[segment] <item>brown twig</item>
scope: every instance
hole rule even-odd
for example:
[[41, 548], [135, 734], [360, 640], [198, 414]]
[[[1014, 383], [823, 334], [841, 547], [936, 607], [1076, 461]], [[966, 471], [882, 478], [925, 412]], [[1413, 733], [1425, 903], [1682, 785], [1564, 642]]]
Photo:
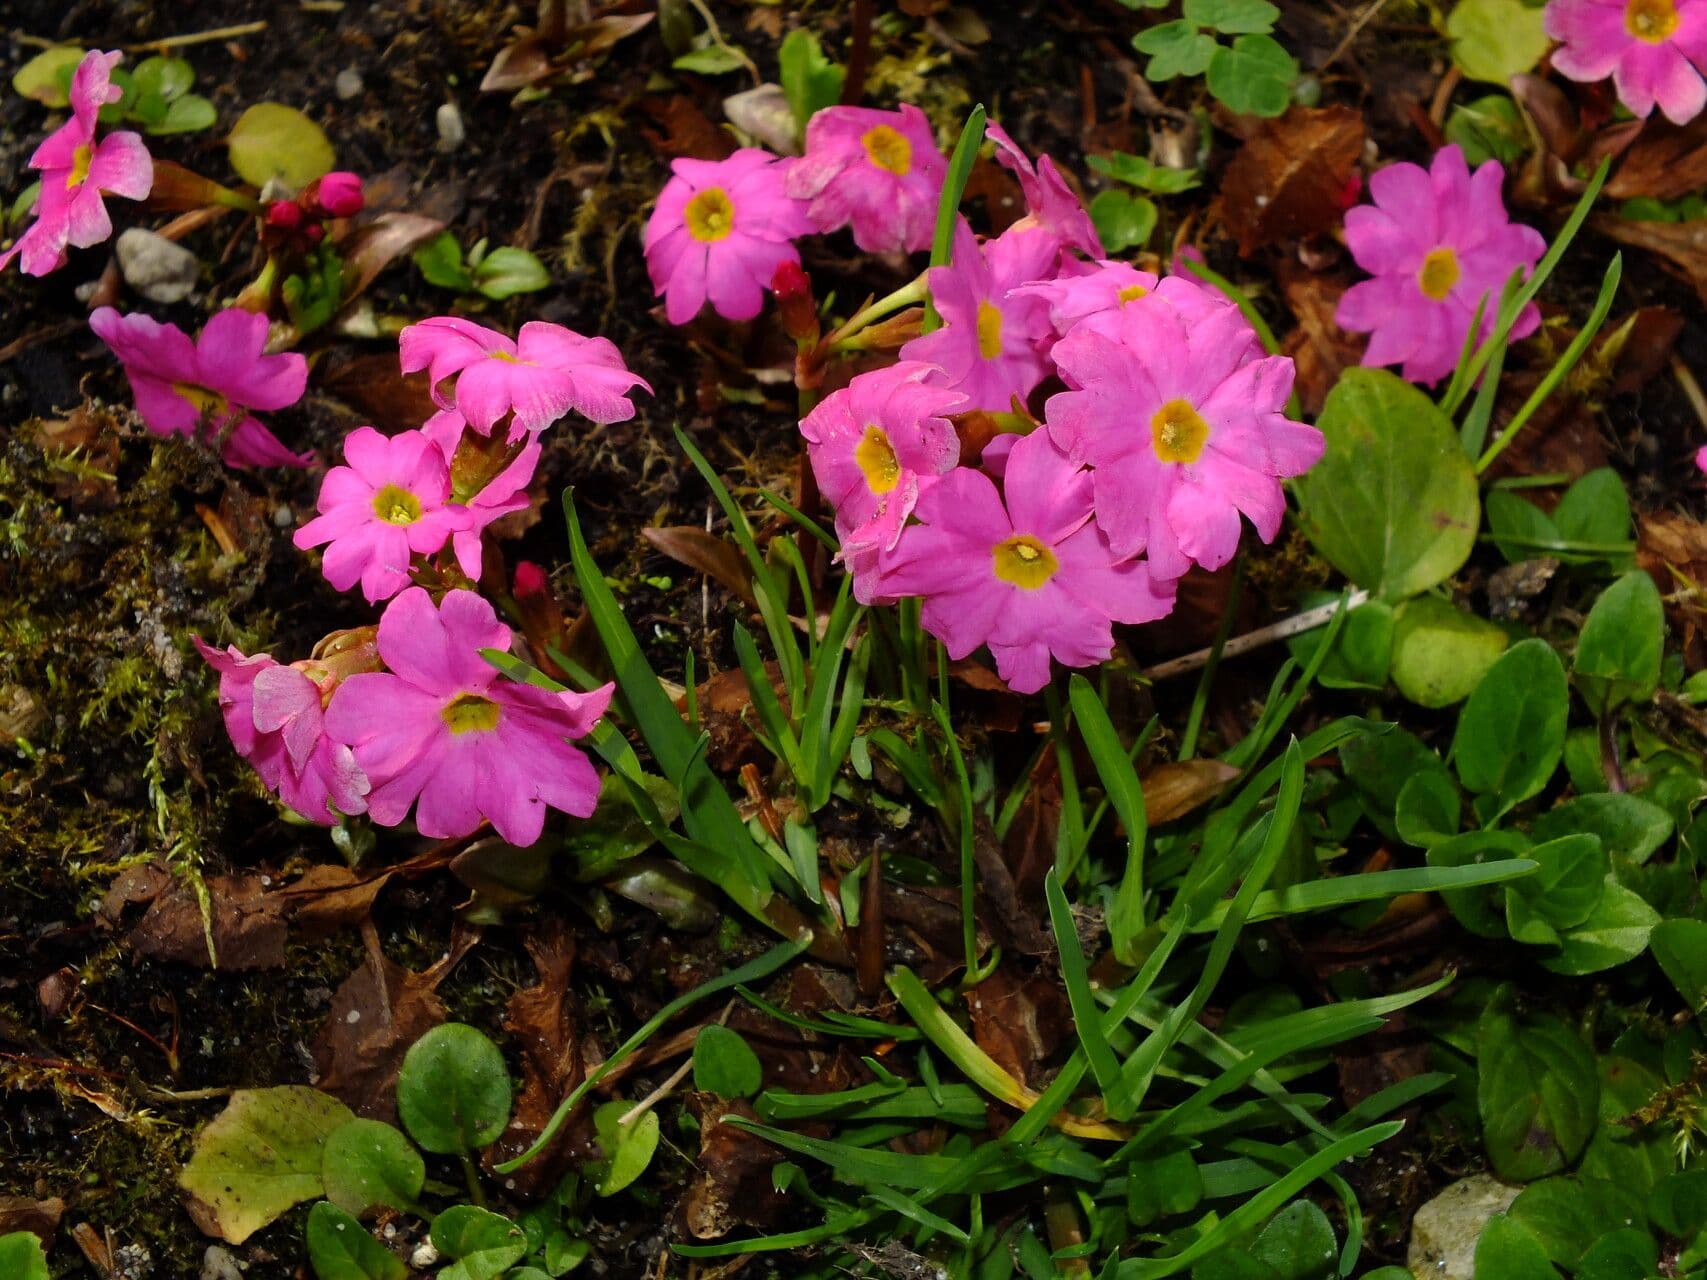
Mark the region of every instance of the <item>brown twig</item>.
[[855, 0], [853, 8], [851, 45], [841, 99], [842, 105], [857, 105], [863, 98], [870, 60], [871, 41], [874, 12], [873, 0]]
[[257, 34], [266, 30], [269, 23], [263, 20], [249, 22], [124, 46], [128, 52], [142, 52], [185, 47], [227, 39]]

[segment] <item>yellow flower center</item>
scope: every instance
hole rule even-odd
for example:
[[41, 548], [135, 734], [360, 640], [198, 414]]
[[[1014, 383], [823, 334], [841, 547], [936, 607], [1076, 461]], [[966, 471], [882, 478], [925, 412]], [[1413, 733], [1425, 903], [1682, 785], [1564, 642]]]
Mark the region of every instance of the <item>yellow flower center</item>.
[[976, 314], [976, 328], [979, 353], [986, 360], [996, 359], [1002, 352], [1002, 331], [1003, 319], [1001, 311], [989, 301], [980, 301]]
[[855, 448], [854, 457], [872, 494], [882, 495], [891, 492], [898, 484], [901, 467], [888, 436], [880, 427], [873, 424], [867, 426], [860, 442]]
[[175, 393], [193, 405], [199, 412], [204, 422], [223, 419], [229, 413], [229, 403], [225, 397], [198, 384], [186, 383], [174, 383], [172, 388]]
[[727, 193], [720, 187], [710, 187], [696, 194], [688, 203], [685, 210], [685, 220], [688, 231], [696, 240], [708, 243], [720, 241], [732, 233], [735, 209]]
[[445, 705], [441, 711], [441, 718], [453, 734], [490, 731], [496, 727], [500, 718], [500, 709], [497, 703], [478, 694], [463, 693], [458, 695]]
[[1461, 269], [1454, 250], [1445, 245], [1431, 251], [1425, 258], [1418, 275], [1418, 284], [1425, 296], [1435, 301], [1445, 300], [1461, 276]]
[[1627, 0], [1625, 8], [1625, 28], [1630, 35], [1647, 43], [1656, 44], [1662, 43], [1674, 34], [1679, 24], [1679, 19], [1674, 0]]
[[889, 125], [878, 125], [864, 133], [861, 140], [867, 154], [874, 165], [899, 177], [905, 177], [911, 169], [912, 148], [908, 139]]
[[1000, 580], [1027, 590], [1038, 590], [1059, 570], [1059, 562], [1051, 549], [1034, 536], [1017, 534], [995, 545], [992, 551], [994, 573]]
[[1131, 284], [1119, 290], [1117, 296], [1118, 302], [1123, 305], [1146, 295], [1149, 291], [1144, 286], [1137, 284]]
[[86, 182], [91, 167], [94, 151], [92, 145], [85, 144], [76, 148], [73, 154], [73, 163], [65, 181], [66, 190], [72, 189]]
[[380, 519], [395, 525], [410, 525], [420, 520], [422, 513], [421, 502], [416, 495], [394, 484], [387, 484], [375, 493], [372, 503], [373, 509]]
[[1191, 404], [1181, 398], [1167, 401], [1153, 416], [1151, 426], [1154, 451], [1158, 459], [1166, 463], [1193, 463], [1199, 458], [1209, 435], [1209, 426]]

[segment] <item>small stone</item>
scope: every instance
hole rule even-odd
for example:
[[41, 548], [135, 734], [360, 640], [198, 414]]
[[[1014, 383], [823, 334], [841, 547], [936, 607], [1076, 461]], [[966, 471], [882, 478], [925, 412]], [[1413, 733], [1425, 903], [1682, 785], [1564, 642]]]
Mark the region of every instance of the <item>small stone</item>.
[[415, 1248], [410, 1257], [409, 1263], [411, 1267], [417, 1270], [424, 1270], [434, 1265], [439, 1260], [439, 1252], [431, 1243], [424, 1241]]
[[271, 519], [274, 527], [282, 531], [290, 529], [296, 524], [295, 512], [287, 505], [281, 504], [274, 508], [271, 514]]
[[739, 129], [750, 135], [765, 148], [782, 155], [799, 155], [799, 127], [782, 87], [775, 84], [765, 84], [733, 95], [724, 100], [723, 107], [726, 118]]
[[1406, 1263], [1416, 1280], [1475, 1280], [1474, 1253], [1482, 1231], [1490, 1218], [1507, 1210], [1522, 1189], [1485, 1174], [1477, 1174], [1453, 1183], [1416, 1211]]
[[341, 100], [347, 101], [355, 98], [363, 91], [364, 81], [359, 71], [353, 67], [347, 67], [337, 74], [334, 84], [335, 95]]
[[439, 137], [439, 148], [444, 151], [455, 151], [465, 142], [466, 132], [460, 111], [454, 102], [446, 102], [437, 109], [435, 121]]
[[205, 1251], [199, 1280], [243, 1280], [243, 1270], [235, 1256], [229, 1250], [217, 1245], [211, 1245]]
[[193, 252], [153, 231], [132, 227], [121, 234], [116, 243], [116, 253], [121, 273], [126, 283], [141, 296], [153, 302], [167, 304], [183, 301], [195, 287], [199, 274], [199, 261]]

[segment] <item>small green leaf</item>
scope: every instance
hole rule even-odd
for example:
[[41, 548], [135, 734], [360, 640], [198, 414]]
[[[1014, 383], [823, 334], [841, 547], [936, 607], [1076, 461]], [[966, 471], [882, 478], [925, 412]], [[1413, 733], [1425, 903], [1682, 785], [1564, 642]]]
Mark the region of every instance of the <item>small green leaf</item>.
[[1576, 1280], [1646, 1280], [1658, 1272], [1659, 1245], [1648, 1230], [1635, 1227], [1625, 1227], [1607, 1234], [1594, 1243], [1582, 1257], [1575, 1272]]
[[1086, 157], [1088, 165], [1093, 169], [1113, 179], [1153, 193], [1163, 195], [1176, 194], [1199, 186], [1199, 172], [1194, 169], [1174, 168], [1157, 164], [1145, 157], [1118, 151], [1107, 155], [1094, 155]]
[[1495, 1215], [1487, 1223], [1477, 1241], [1473, 1274], [1503, 1280], [1560, 1280], [1559, 1273], [1554, 1267], [1541, 1243], [1527, 1226], [1509, 1215]]
[[1444, 770], [1421, 772], [1409, 778], [1400, 791], [1395, 808], [1395, 824], [1401, 838], [1416, 847], [1427, 848], [1440, 843], [1458, 834], [1461, 822], [1461, 804], [1458, 791]]
[[1322, 461], [1295, 482], [1307, 536], [1326, 559], [1358, 585], [1389, 602], [1397, 602], [1444, 581], [1463, 565], [1475, 543], [1481, 506], [1474, 468], [1464, 453], [1454, 424], [1426, 395], [1387, 370], [1355, 368], [1345, 372], [1330, 393], [1317, 422], [1328, 445]]
[[1607, 881], [1607, 860], [1598, 838], [1591, 834], [1574, 834], [1536, 845], [1524, 855], [1541, 864], [1535, 873], [1509, 883], [1505, 889], [1507, 922], [1514, 940], [1534, 945], [1550, 945], [1558, 942], [1558, 933], [1585, 922], [1600, 900]]
[[1234, 112], [1269, 118], [1281, 116], [1291, 104], [1292, 85], [1301, 75], [1298, 63], [1279, 42], [1264, 34], [1238, 35], [1230, 46], [1217, 46], [1207, 69], [1207, 85], [1212, 95]]
[[1326, 1216], [1318, 1206], [1308, 1200], [1299, 1200], [1287, 1206], [1274, 1216], [1251, 1245], [1250, 1252], [1255, 1259], [1268, 1265], [1283, 1280], [1313, 1280], [1334, 1275], [1338, 1249], [1334, 1232]]
[[1188, 1149], [1180, 1148], [1171, 1151], [1147, 1153], [1145, 1158], [1131, 1163], [1126, 1169], [1127, 1213], [1134, 1226], [1146, 1227], [1162, 1218], [1190, 1212], [1200, 1201], [1203, 1194], [1202, 1175]]
[[712, 44], [676, 57], [671, 64], [676, 69], [708, 75], [717, 75], [740, 69], [744, 64], [741, 53], [726, 45]]
[[1531, 7], [1520, 0], [1460, 0], [1445, 22], [1453, 59], [1467, 78], [1505, 85], [1513, 76], [1533, 70], [1552, 43], [1543, 28], [1543, 11], [1538, 7]]
[[1591, 609], [1580, 634], [1571, 672], [1591, 711], [1599, 717], [1629, 702], [1644, 702], [1651, 698], [1659, 682], [1664, 639], [1664, 607], [1658, 590], [1647, 573], [1636, 569], [1618, 579], [1602, 593]]
[[1151, 55], [1144, 74], [1150, 81], [1163, 82], [1180, 76], [1193, 77], [1201, 75], [1207, 70], [1218, 47], [1213, 37], [1199, 31], [1194, 23], [1182, 19], [1160, 24], [1139, 33], [1131, 41], [1136, 51]]
[[439, 1272], [437, 1280], [490, 1280], [501, 1275], [525, 1255], [529, 1247], [525, 1234], [517, 1224], [498, 1214], [470, 1205], [457, 1205], [444, 1211], [432, 1223], [429, 1234], [432, 1244], [443, 1255], [457, 1261]]
[[1467, 698], [1508, 645], [1508, 635], [1496, 625], [1454, 607], [1449, 601], [1427, 594], [1404, 602], [1395, 613], [1391, 675], [1394, 685], [1409, 700], [1428, 709], [1448, 706]]
[[1638, 894], [1610, 877], [1606, 880], [1602, 895], [1589, 917], [1580, 924], [1564, 932], [1558, 954], [1541, 957], [1542, 966], [1553, 972], [1575, 976], [1602, 971], [1635, 958], [1647, 947], [1653, 930], [1661, 921], [1661, 916]]
[[693, 1074], [696, 1089], [730, 1099], [750, 1097], [763, 1086], [763, 1069], [758, 1057], [739, 1034], [722, 1025], [712, 1024], [704, 1028], [695, 1041], [692, 1053]]
[[228, 154], [233, 168], [245, 181], [259, 188], [276, 179], [294, 193], [332, 170], [336, 155], [322, 128], [300, 110], [276, 102], [262, 102], [249, 107], [238, 120], [227, 140]]
[[403, 1061], [397, 1085], [398, 1113], [408, 1134], [425, 1150], [438, 1154], [468, 1154], [493, 1143], [502, 1133], [509, 1119], [512, 1093], [510, 1080], [499, 1048], [478, 1029], [461, 1023], [447, 1023], [429, 1030], [410, 1048]]
[[1669, 812], [1650, 801], [1627, 793], [1604, 792], [1577, 796], [1538, 816], [1529, 830], [1534, 839], [1545, 840], [1577, 832], [1588, 832], [1599, 836], [1608, 856], [1615, 866], [1639, 866], [1647, 862], [1652, 855], [1672, 835], [1673, 823]]
[[1280, 10], [1267, 0], [1184, 0], [1183, 15], [1186, 19], [1202, 27], [1209, 27], [1229, 35], [1245, 33], [1266, 33], [1271, 31], [1279, 17]]
[[1634, 1221], [1640, 1221], [1646, 1211], [1640, 1198], [1625, 1188], [1604, 1179], [1567, 1176], [1546, 1179], [1529, 1185], [1512, 1204], [1507, 1214], [1527, 1226], [1553, 1262], [1576, 1270], [1580, 1258], [1597, 1239]]
[[532, 252], [516, 247], [500, 246], [486, 255], [473, 272], [475, 286], [482, 295], [495, 300], [501, 300], [520, 293], [536, 291], [550, 286], [550, 275], [543, 263]]
[[[1478, 865], [1526, 855], [1531, 841], [1517, 831], [1467, 831], [1428, 848], [1426, 858], [1430, 867], [1453, 867]], [[1442, 897], [1454, 915], [1466, 929], [1480, 937], [1505, 938], [1508, 934], [1503, 908], [1503, 896], [1500, 887], [1478, 886], [1442, 891]]]
[[146, 59], [136, 66], [132, 73], [134, 87], [138, 96], [153, 95], [169, 102], [181, 96], [191, 88], [194, 82], [194, 70], [188, 62], [179, 58], [155, 56]]
[[[1478, 1103], [1487, 1151], [1496, 1174], [1510, 1181], [1529, 1181], [1560, 1171], [1581, 1153], [1596, 1127], [1599, 1087], [1594, 1055], [1569, 1023], [1548, 1013], [1520, 1021], [1511, 1010], [1510, 988], [1504, 988], [1490, 1004], [1477, 1027]], [[1513, 1274], [1496, 1266], [1486, 1274], [1504, 1277]]]
[[284, 1086], [233, 1092], [225, 1109], [196, 1136], [191, 1159], [179, 1175], [178, 1184], [191, 1198], [192, 1214], [203, 1230], [236, 1245], [298, 1203], [323, 1195], [323, 1151], [330, 1133], [355, 1118], [340, 1101], [309, 1087]]
[[149, 133], [160, 136], [201, 131], [212, 127], [217, 123], [218, 115], [213, 103], [206, 98], [195, 94], [188, 94], [170, 102], [166, 115], [161, 121], [150, 127]]
[[1119, 190], [1108, 190], [1096, 194], [1089, 206], [1089, 212], [1099, 237], [1108, 253], [1113, 254], [1140, 247], [1147, 243], [1156, 226], [1158, 214], [1155, 204], [1147, 198]]
[[327, 1139], [322, 1166], [326, 1197], [337, 1207], [359, 1217], [373, 1207], [382, 1205], [406, 1212], [412, 1210], [425, 1182], [424, 1160], [402, 1133], [388, 1123], [358, 1118], [334, 1131]]
[[447, 230], [433, 237], [414, 251], [412, 259], [430, 284], [460, 292], [470, 292], [473, 287], [473, 276], [464, 268], [462, 249], [455, 235]]
[[50, 1280], [45, 1253], [37, 1236], [28, 1231], [19, 1231], [0, 1236], [0, 1275], [12, 1280]]
[[1476, 167], [1491, 158], [1509, 166], [1528, 152], [1531, 144], [1520, 113], [1514, 101], [1504, 94], [1493, 94], [1454, 107], [1444, 128], [1447, 140], [1460, 146], [1468, 163]]
[[1673, 1174], [1660, 1182], [1653, 1190], [1648, 1200], [1648, 1212], [1655, 1226], [1667, 1233], [1686, 1241], [1694, 1239], [1707, 1223], [1707, 1170], [1693, 1170]]
[[[1317, 682], [1326, 688], [1339, 688], [1380, 690], [1385, 688], [1391, 671], [1395, 615], [1393, 607], [1380, 600], [1369, 600], [1349, 611], [1332, 649], [1322, 663], [1317, 673]], [[1326, 637], [1323, 629], [1303, 633], [1289, 641], [1289, 648], [1301, 663], [1307, 663]]]
[[[1631, 511], [1627, 490], [1616, 471], [1609, 467], [1602, 467], [1581, 476], [1565, 492], [1553, 514], [1553, 519], [1564, 541], [1591, 544], [1612, 544], [1631, 541], [1633, 532]], [[1614, 558], [1629, 561], [1633, 553], [1594, 556], [1584, 555], [1581, 559]]]
[[800, 131], [804, 131], [812, 116], [819, 110], [836, 104], [840, 100], [846, 71], [827, 57], [816, 35], [805, 27], [795, 27], [783, 40], [779, 48], [780, 83]]
[[1564, 539], [1551, 517], [1533, 502], [1515, 493], [1503, 490], [1494, 490], [1488, 494], [1485, 504], [1485, 512], [1490, 533], [1501, 554], [1512, 564], [1555, 553], [1552, 548]]
[[1665, 920], [1654, 928], [1650, 937], [1650, 945], [1657, 962], [1676, 987], [1691, 1010], [1698, 1014], [1707, 1009], [1707, 921], [1684, 918]]
[[1511, 648], [1491, 665], [1466, 702], [1453, 739], [1452, 758], [1460, 780], [1469, 791], [1496, 798], [1496, 817], [1542, 791], [1555, 772], [1563, 752], [1569, 705], [1568, 688], [1563, 666], [1554, 650], [1544, 641], [1534, 637]]
[[11, 84], [17, 93], [51, 108], [64, 108], [70, 104], [66, 88], [70, 75], [87, 51], [78, 46], [55, 46], [35, 55], [14, 73]]
[[633, 1109], [633, 1104], [620, 1099], [601, 1105], [594, 1113], [595, 1129], [604, 1154], [594, 1181], [597, 1194], [606, 1197], [616, 1194], [634, 1182], [648, 1167], [659, 1142], [660, 1125], [656, 1110], [648, 1110], [626, 1125], [621, 1123], [624, 1116]]
[[319, 1280], [405, 1280], [409, 1269], [368, 1232], [355, 1217], [326, 1200], [314, 1205], [309, 1214], [306, 1232], [306, 1244], [309, 1260]]

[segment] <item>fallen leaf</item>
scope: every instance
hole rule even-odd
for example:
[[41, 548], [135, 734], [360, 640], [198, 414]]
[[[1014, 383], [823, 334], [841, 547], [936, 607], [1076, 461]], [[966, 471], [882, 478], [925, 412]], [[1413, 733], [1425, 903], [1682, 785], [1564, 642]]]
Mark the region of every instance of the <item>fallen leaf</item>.
[[1365, 343], [1362, 338], [1344, 332], [1335, 321], [1335, 310], [1347, 284], [1342, 278], [1309, 273], [1289, 262], [1276, 268], [1283, 295], [1297, 323], [1284, 342], [1283, 351], [1295, 361], [1296, 389], [1307, 416], [1318, 415], [1329, 392], [1344, 370], [1359, 363]]
[[432, 398], [429, 380], [424, 372], [408, 375], [400, 375], [397, 357], [393, 355], [362, 355], [340, 360], [329, 357], [316, 372], [316, 389], [339, 399], [359, 411], [361, 418], [388, 432], [399, 432], [417, 427], [439, 409]]
[[284, 901], [296, 932], [306, 940], [319, 939], [368, 919], [375, 901], [390, 879], [390, 871], [364, 876], [346, 867], [334, 864], [319, 864], [311, 867], [293, 883], [277, 893]]
[[399, 256], [409, 253], [445, 229], [445, 223], [438, 219], [411, 212], [390, 212], [360, 226], [340, 244], [344, 271], [341, 301], [346, 304], [364, 292], [381, 271]]
[[1315, 109], [1295, 106], [1282, 116], [1256, 126], [1226, 169], [1220, 200], [1221, 213], [1230, 232], [1238, 239], [1240, 256], [1248, 256], [1257, 249], [1326, 232], [1338, 224], [1357, 194], [1357, 162], [1363, 151], [1366, 130], [1361, 113], [1350, 107], [1338, 106]]
[[1661, 200], [1673, 200], [1707, 187], [1707, 117], [1699, 116], [1681, 127], [1656, 116], [1649, 120], [1625, 152], [1619, 166], [1605, 185], [1604, 196], [1616, 200], [1645, 197]]
[[1653, 577], [1667, 603], [1668, 616], [1681, 639], [1686, 669], [1693, 671], [1707, 665], [1707, 611], [1700, 603], [1700, 588], [1707, 585], [1707, 525], [1677, 512], [1657, 511], [1639, 517], [1637, 563]]
[[1589, 219], [1592, 228], [1621, 243], [1647, 250], [1659, 256], [1666, 267], [1690, 283], [1703, 301], [1707, 303], [1707, 221], [1672, 223], [1627, 220], [1613, 215], [1601, 214]]
[[0, 1238], [15, 1232], [31, 1232], [43, 1242], [44, 1247], [50, 1243], [56, 1233], [65, 1208], [65, 1202], [57, 1197], [41, 1200], [25, 1197], [7, 1195], [0, 1197]]
[[1034, 897], [1040, 893], [1048, 870], [1055, 865], [1057, 835], [1062, 812], [1063, 796], [1057, 753], [1051, 749], [1039, 754], [1028, 781], [1026, 793], [1003, 841], [1003, 852], [1019, 894]]
[[705, 1093], [687, 1093], [686, 1102], [700, 1122], [700, 1148], [695, 1175], [680, 1198], [678, 1213], [688, 1234], [698, 1240], [719, 1239], [735, 1226], [766, 1227], [776, 1223], [791, 1202], [772, 1185], [771, 1172], [777, 1163], [777, 1151], [761, 1137], [724, 1122], [732, 1114], [754, 1122], [759, 1117], [745, 1100], [730, 1102]]
[[973, 1040], [1010, 1075], [1031, 1089], [1041, 1086], [1041, 1066], [1053, 1057], [1067, 1035], [1071, 1034], [1071, 1012], [1061, 985], [1036, 973], [1021, 981], [1006, 964], [965, 993]]
[[206, 920], [193, 886], [171, 878], [127, 938], [133, 953], [147, 958], [230, 971], [265, 969], [283, 966], [288, 935], [283, 901], [269, 894], [260, 874], [212, 877], [205, 881], [210, 915]]
[[1230, 781], [1239, 776], [1240, 769], [1220, 761], [1205, 758], [1186, 761], [1166, 762], [1145, 772], [1141, 778], [1147, 821], [1152, 827], [1186, 815], [1217, 797]]
[[326, 1018], [311, 1047], [320, 1087], [366, 1118], [395, 1121], [395, 1081], [406, 1051], [424, 1032], [446, 1020], [446, 1011], [435, 991], [477, 937], [473, 930], [454, 933], [446, 956], [420, 974], [405, 969], [384, 955], [372, 925], [364, 927], [367, 959], [335, 992]]
[[752, 571], [740, 549], [729, 541], [696, 526], [645, 527], [641, 533], [654, 548], [673, 559], [711, 578], [755, 609], [757, 604], [752, 584]]
[[735, 149], [734, 139], [711, 121], [691, 98], [679, 94], [664, 98], [644, 98], [639, 106], [659, 127], [641, 130], [663, 159], [683, 157], [712, 160], [724, 159]]

